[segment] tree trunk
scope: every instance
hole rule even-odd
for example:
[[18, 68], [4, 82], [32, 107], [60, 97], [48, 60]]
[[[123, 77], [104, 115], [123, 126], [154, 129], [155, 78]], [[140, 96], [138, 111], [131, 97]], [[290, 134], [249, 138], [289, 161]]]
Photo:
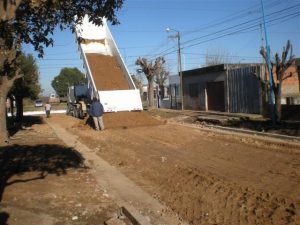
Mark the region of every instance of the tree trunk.
[[6, 119], [6, 101], [8, 92], [10, 88], [8, 83], [7, 83], [4, 78], [3, 81], [0, 85], [0, 146], [3, 146], [7, 144], [8, 140], [7, 124]]
[[164, 94], [165, 94], [164, 91], [164, 85], [160, 85], [159, 88], [161, 93], [160, 96], [161, 100], [165, 97]]
[[148, 80], [148, 97], [149, 105], [148, 110], [150, 110], [154, 108], [154, 96], [153, 83], [153, 79], [149, 79], [151, 80]]
[[275, 102], [275, 108], [276, 122], [280, 122], [281, 120], [281, 113], [282, 115], [281, 110], [282, 112], [281, 108], [282, 110], [281, 101], [281, 84], [279, 84], [279, 85], [276, 90], [275, 92], [274, 90]]
[[21, 96], [16, 96], [16, 111], [17, 109], [16, 117], [16, 121], [20, 124], [22, 123], [23, 119], [23, 97]]
[[23, 76], [19, 74], [20, 70], [21, 69], [17, 69], [16, 73], [15, 71], [15, 76], [11, 79], [7, 79], [9, 78], [5, 75], [1, 76], [0, 79], [0, 146], [4, 146], [7, 145], [8, 141], [7, 123], [6, 118], [6, 101], [9, 90], [11, 89], [13, 85], [15, 80]]

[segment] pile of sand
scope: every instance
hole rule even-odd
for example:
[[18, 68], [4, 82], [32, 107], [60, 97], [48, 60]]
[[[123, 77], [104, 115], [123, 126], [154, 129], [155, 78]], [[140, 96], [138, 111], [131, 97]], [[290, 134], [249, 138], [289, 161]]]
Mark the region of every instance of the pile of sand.
[[127, 80], [124, 75], [118, 63], [114, 57], [99, 54], [89, 53], [87, 55], [86, 53], [87, 60], [97, 89], [101, 91], [114, 90], [126, 90], [130, 89], [130, 87]]
[[[150, 126], [161, 125], [165, 123], [164, 121], [160, 121], [151, 116], [146, 112], [141, 111], [141, 112], [136, 111], [132, 112], [124, 111], [125, 112], [105, 113], [103, 117], [105, 128], [106, 129], [118, 128], [122, 128], [124, 129], [142, 126]], [[94, 124], [91, 118], [87, 117], [83, 120], [82, 120], [72, 127], [77, 127], [89, 129], [94, 126]]]

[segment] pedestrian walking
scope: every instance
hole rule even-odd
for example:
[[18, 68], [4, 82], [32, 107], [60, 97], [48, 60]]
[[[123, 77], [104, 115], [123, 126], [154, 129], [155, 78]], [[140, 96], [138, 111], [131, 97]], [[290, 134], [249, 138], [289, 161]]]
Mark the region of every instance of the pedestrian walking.
[[93, 119], [96, 131], [97, 130], [104, 130], [104, 125], [102, 116], [103, 116], [104, 111], [103, 106], [100, 101], [96, 98], [94, 96], [92, 104], [90, 105], [89, 114]]
[[51, 106], [48, 101], [45, 105], [45, 107], [46, 117], [49, 118], [50, 116]]

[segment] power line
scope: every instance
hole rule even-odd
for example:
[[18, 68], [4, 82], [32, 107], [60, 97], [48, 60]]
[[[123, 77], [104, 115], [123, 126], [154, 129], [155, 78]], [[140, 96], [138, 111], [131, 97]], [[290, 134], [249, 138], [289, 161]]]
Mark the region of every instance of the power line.
[[[186, 32], [187, 33], [182, 32], [183, 34], [184, 35], [185, 35], [202, 31], [208, 28], [215, 27], [219, 25], [221, 25], [229, 21], [233, 21], [237, 19], [241, 19], [242, 18], [250, 15], [254, 12], [260, 12], [260, 4], [258, 3], [254, 5], [258, 7], [250, 7], [254, 9], [249, 11], [249, 8], [243, 10], [232, 14], [228, 16], [224, 17], [219, 20], [216, 20], [216, 23], [212, 22], [202, 26], [205, 26], [197, 29]], [[273, 2], [269, 2], [270, 6], [269, 8], [271, 8], [279, 5], [276, 5], [282, 3], [282, 0], [277, 0]]]
[[[181, 47], [181, 49], [183, 49], [191, 47], [215, 40], [223, 37], [231, 35], [240, 33], [244, 31], [258, 26], [259, 24], [258, 22], [257, 24], [246, 27], [244, 27], [234, 31], [232, 31], [229, 33], [223, 34], [219, 36], [206, 40], [193, 44], [186, 46]], [[277, 18], [267, 21], [267, 23], [271, 23], [278, 20], [281, 20], [280, 22], [289, 20], [299, 16], [300, 14], [300, 12], [296, 12], [291, 14], [280, 16], [282, 17]], [[176, 47], [172, 47], [172, 48], [167, 49], [156, 55], [164, 56], [168, 55], [177, 51], [178, 50], [168, 51], [173, 49]], [[131, 64], [130, 67], [135, 66], [135, 64]], [[275, 25], [279, 23], [274, 23], [271, 25]], [[286, 19], [282, 20], [281, 19], [285, 18]], [[300, 5], [299, 3], [298, 5]], [[257, 28], [256, 29], [257, 31]], [[163, 54], [164, 53], [166, 54]]]
[[[238, 30], [232, 31], [229, 33], [223, 34], [219, 36], [203, 41], [199, 42], [195, 44], [193, 44], [186, 46], [181, 47], [181, 49], [182, 49], [198, 45], [204, 43], [221, 38], [227, 36], [239, 33], [248, 29], [256, 27], [260, 24], [258, 23], [254, 24], [256, 25], [252, 25], [247, 27], [241, 28]], [[285, 21], [287, 20], [286, 16], [288, 16], [292, 17], [288, 19], [291, 19], [300, 15], [299, 12], [297, 12], [292, 14], [282, 16], [282, 17], [267, 21], [267, 23], [273, 22], [283, 18], [286, 18]], [[156, 55], [159, 55], [164, 56], [175, 52], [178, 50], [167, 52], [172, 49], [168, 48], [170, 49], [165, 50], [159, 54]], [[183, 45], [187, 43], [186, 41]], [[204, 35], [207, 36], [209, 35]], [[189, 40], [188, 42], [190, 42]], [[168, 53], [165, 53], [166, 52]]]
[[[183, 45], [187, 43], [189, 43], [196, 40], [201, 39], [205, 37], [207, 37], [215, 34], [220, 33], [224, 31], [230, 30], [230, 29], [245, 25], [245, 24], [249, 24], [250, 23], [255, 22], [262, 19], [262, 17], [258, 17], [260, 18], [257, 18], [250, 20], [247, 21], [239, 24], [237, 24], [233, 26], [226, 28], [223, 29], [206, 35], [204, 35], [200, 37], [194, 38], [188, 41], [182, 43]], [[292, 6], [282, 10], [277, 11], [267, 15], [269, 18], [272, 15], [285, 11], [291, 9], [295, 9], [295, 7], [300, 6], [300, 4], [298, 4], [293, 6]]]

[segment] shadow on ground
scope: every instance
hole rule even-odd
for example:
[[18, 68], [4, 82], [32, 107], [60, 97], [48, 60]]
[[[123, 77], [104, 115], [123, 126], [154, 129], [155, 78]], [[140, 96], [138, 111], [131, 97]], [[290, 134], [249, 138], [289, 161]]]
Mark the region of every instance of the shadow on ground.
[[300, 122], [296, 121], [290, 122], [292, 121], [285, 121], [279, 122], [275, 125], [273, 125], [271, 120], [259, 121], [251, 120], [247, 118], [240, 118], [239, 120], [233, 121], [229, 121], [227, 125], [228, 126], [242, 128], [248, 129], [256, 131], [261, 131], [285, 135], [296, 136], [300, 136]]
[[7, 128], [10, 136], [12, 136], [20, 130], [24, 128], [25, 127], [30, 127], [35, 124], [43, 124], [44, 122], [42, 117], [40, 116], [24, 116], [23, 119], [22, 123], [18, 123], [14, 117], [8, 117], [7, 120]]
[[[84, 159], [80, 153], [73, 149], [69, 148], [60, 145], [56, 145], [44, 144], [46, 145], [26, 146], [14, 145], [10, 146], [0, 147], [0, 201], [1, 203], [5, 187], [12, 185], [16, 183], [20, 183], [29, 182], [34, 180], [43, 179], [49, 174], [55, 174], [58, 176], [62, 175], [67, 174], [67, 169], [72, 168], [87, 168], [84, 164]], [[37, 172], [38, 175], [34, 178], [26, 179], [15, 179], [11, 180], [12, 177], [16, 175], [21, 175], [27, 172]], [[0, 225], [5, 225], [9, 215], [5, 212], [0, 212]]]

